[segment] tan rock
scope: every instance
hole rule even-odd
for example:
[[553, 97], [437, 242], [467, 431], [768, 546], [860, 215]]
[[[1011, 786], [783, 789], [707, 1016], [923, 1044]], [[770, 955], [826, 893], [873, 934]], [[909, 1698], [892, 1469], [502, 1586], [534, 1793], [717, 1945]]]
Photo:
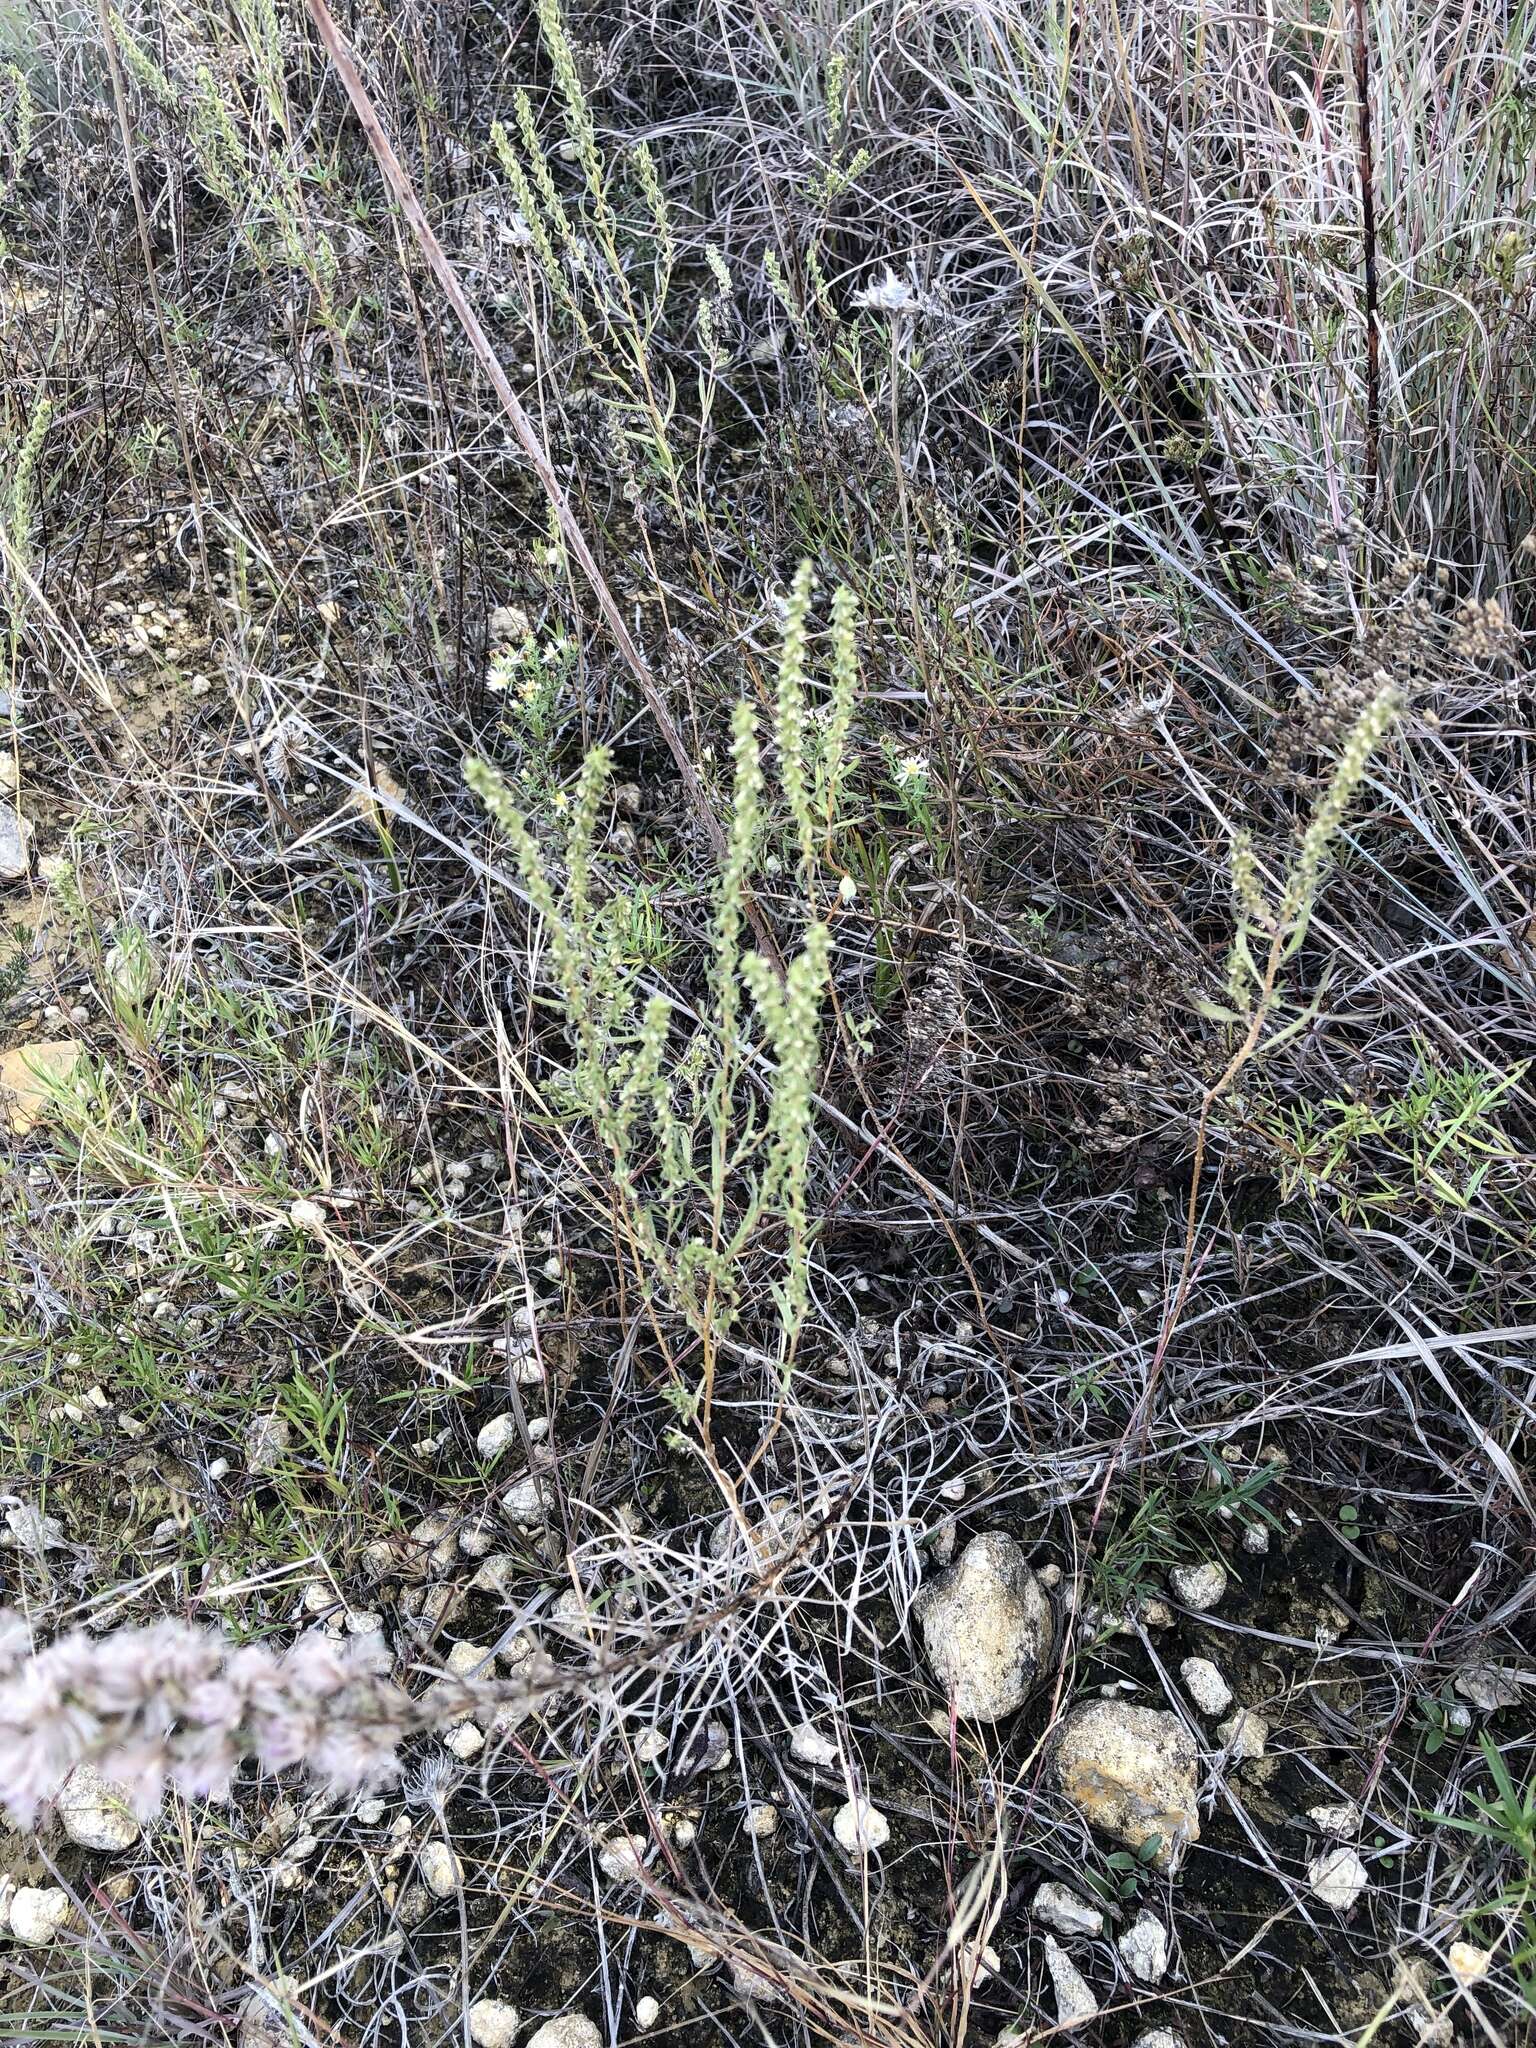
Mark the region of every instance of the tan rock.
[[1447, 1962], [1457, 1981], [1464, 1986], [1478, 1983], [1488, 1975], [1494, 1961], [1493, 1954], [1461, 1939], [1450, 1945], [1447, 1951]]
[[54, 1104], [55, 1090], [69, 1081], [83, 1055], [83, 1046], [76, 1040], [36, 1041], [11, 1049], [0, 1056], [0, 1103], [13, 1136], [24, 1137], [47, 1118]]
[[71, 1772], [57, 1796], [56, 1807], [66, 1836], [77, 1845], [101, 1852], [116, 1853], [133, 1847], [140, 1839], [141, 1827], [131, 1807], [131, 1790], [126, 1784], [105, 1778], [92, 1764], [82, 1763]]
[[1176, 1868], [1187, 1846], [1198, 1839], [1198, 1752], [1192, 1736], [1175, 1714], [1116, 1701], [1097, 1700], [1081, 1704], [1068, 1714], [1055, 1744], [1052, 1768], [1061, 1793], [1092, 1825], [1138, 1851], [1155, 1836], [1160, 1843], [1154, 1859], [1159, 1868]]
[[1016, 1540], [998, 1531], [973, 1538], [954, 1565], [921, 1590], [914, 1609], [929, 1664], [948, 1693], [960, 1718], [995, 1721], [1021, 1707], [1051, 1654], [1053, 1627], [1049, 1601]]

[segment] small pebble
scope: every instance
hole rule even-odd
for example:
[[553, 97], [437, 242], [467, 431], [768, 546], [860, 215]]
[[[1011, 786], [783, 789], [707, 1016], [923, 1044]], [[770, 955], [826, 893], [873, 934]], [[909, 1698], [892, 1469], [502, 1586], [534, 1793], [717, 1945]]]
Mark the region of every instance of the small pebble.
[[1215, 1608], [1224, 1596], [1228, 1583], [1226, 1570], [1220, 1563], [1212, 1561], [1195, 1565], [1176, 1565], [1169, 1571], [1169, 1586], [1174, 1596], [1184, 1607], [1195, 1612], [1206, 1612]]
[[779, 1824], [779, 1812], [774, 1805], [765, 1802], [752, 1806], [748, 1811], [744, 1822], [745, 1831], [751, 1839], [765, 1840], [773, 1836]]
[[1349, 1847], [1338, 1847], [1326, 1851], [1311, 1860], [1308, 1866], [1308, 1880], [1313, 1895], [1322, 1903], [1342, 1913], [1350, 1910], [1368, 1885], [1367, 1872], [1356, 1851]]
[[1031, 1909], [1034, 1917], [1047, 1927], [1064, 1936], [1097, 1936], [1103, 1931], [1104, 1917], [1100, 1908], [1085, 1901], [1063, 1884], [1048, 1880], [1039, 1886], [1034, 1896]]
[[1065, 2030], [1086, 2024], [1098, 2016], [1098, 2001], [1072, 1959], [1048, 1933], [1045, 1937], [1045, 1958], [1055, 1994], [1059, 2026]]
[[1347, 1839], [1358, 1835], [1362, 1818], [1360, 1809], [1355, 1802], [1347, 1800], [1334, 1804], [1322, 1804], [1308, 1809], [1308, 1817], [1320, 1833], [1339, 1839]]
[[848, 1801], [840, 1808], [833, 1820], [833, 1832], [840, 1845], [851, 1855], [878, 1853], [890, 1840], [890, 1826], [884, 1815], [866, 1801], [856, 1798]]
[[113, 1854], [133, 1847], [140, 1839], [141, 1827], [131, 1808], [131, 1790], [126, 1784], [104, 1778], [94, 1766], [83, 1762], [72, 1771], [58, 1794], [57, 1808], [66, 1836], [80, 1847]]
[[1446, 1957], [1449, 1968], [1459, 1984], [1466, 1986], [1478, 1983], [1489, 1974], [1493, 1961], [1493, 1953], [1462, 1940], [1450, 1944]]
[[528, 2039], [527, 2048], [604, 2048], [604, 2037], [596, 2025], [584, 2015], [572, 2013], [559, 2016], [546, 2022]]
[[599, 1866], [604, 1875], [615, 1882], [636, 1882], [643, 1875], [646, 1838], [639, 1834], [619, 1834], [609, 1838], [600, 1849], [598, 1857]]
[[470, 2037], [476, 2048], [513, 2048], [520, 2021], [517, 2009], [496, 1999], [481, 1999], [471, 2005], [467, 2016]]
[[790, 1753], [796, 1761], [827, 1769], [837, 1764], [838, 1754], [836, 1744], [807, 1721], [795, 1728], [790, 1737]]
[[660, 2015], [660, 2004], [654, 1997], [647, 1995], [641, 1997], [637, 2002], [634, 2009], [635, 2024], [640, 2031], [645, 2032], [654, 2027]]
[[519, 1438], [519, 1427], [516, 1417], [508, 1412], [492, 1418], [477, 1433], [476, 1444], [477, 1452], [481, 1459], [491, 1462]]
[[444, 1841], [433, 1839], [423, 1845], [418, 1856], [418, 1868], [424, 1884], [433, 1897], [442, 1900], [452, 1897], [463, 1887], [463, 1874], [459, 1859]]
[[501, 1499], [501, 1509], [507, 1521], [515, 1527], [529, 1529], [542, 1527], [547, 1517], [548, 1497], [547, 1483], [540, 1474], [529, 1474], [509, 1487]]
[[1168, 1929], [1152, 1913], [1142, 1911], [1118, 1941], [1117, 1950], [1129, 1974], [1140, 1983], [1151, 1986], [1159, 1983], [1166, 1973], [1169, 1959]]
[[955, 1954], [955, 1970], [960, 1980], [974, 1992], [990, 1981], [1001, 1967], [1001, 1960], [996, 1950], [978, 1938], [973, 1938], [961, 1943]]
[[292, 1432], [288, 1420], [275, 1412], [254, 1417], [246, 1433], [245, 1446], [247, 1471], [254, 1476], [264, 1476], [278, 1469], [290, 1448]]
[[[2, 1540], [5, 1548], [12, 1548], [39, 1557], [66, 1547], [66, 1540], [62, 1524], [55, 1516], [44, 1514], [31, 1504], [19, 1503], [8, 1510], [5, 1517], [6, 1534]], [[78, 1411], [82, 1421], [84, 1411]]]
[[26, 1946], [42, 1948], [71, 1926], [74, 1916], [74, 1907], [68, 1893], [56, 1887], [42, 1888], [20, 1887], [11, 1896], [8, 1909], [9, 1929], [14, 1938]]
[[1219, 1715], [1233, 1704], [1233, 1695], [1230, 1687], [1218, 1668], [1209, 1660], [1201, 1657], [1190, 1657], [1183, 1660], [1180, 1670], [1185, 1687], [1197, 1709], [1205, 1715]]
[[1217, 1734], [1220, 1741], [1229, 1750], [1234, 1761], [1240, 1763], [1256, 1761], [1264, 1756], [1270, 1731], [1269, 1725], [1264, 1718], [1246, 1709], [1240, 1709], [1236, 1714], [1218, 1725]]

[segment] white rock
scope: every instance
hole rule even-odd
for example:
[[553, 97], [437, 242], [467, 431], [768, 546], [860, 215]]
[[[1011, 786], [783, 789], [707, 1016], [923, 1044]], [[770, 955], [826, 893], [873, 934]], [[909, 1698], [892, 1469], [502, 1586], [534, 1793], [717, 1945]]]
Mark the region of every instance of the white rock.
[[547, 1516], [548, 1486], [541, 1475], [531, 1473], [511, 1485], [501, 1497], [501, 1509], [507, 1520], [515, 1527], [526, 1529], [542, 1528]]
[[1264, 1756], [1270, 1731], [1269, 1723], [1261, 1716], [1247, 1709], [1239, 1709], [1237, 1713], [1217, 1726], [1217, 1734], [1220, 1741], [1229, 1750], [1234, 1761], [1240, 1763], [1256, 1761]]
[[277, 1470], [289, 1450], [292, 1436], [291, 1426], [285, 1417], [274, 1412], [254, 1417], [247, 1430], [245, 1440], [246, 1470], [254, 1476], [263, 1476]]
[[618, 1882], [635, 1882], [642, 1876], [644, 1868], [644, 1855], [647, 1845], [645, 1836], [638, 1834], [619, 1834], [608, 1838], [599, 1851], [598, 1860], [601, 1871], [611, 1880]]
[[604, 2037], [598, 2028], [590, 2019], [578, 2013], [568, 2013], [546, 2021], [530, 2038], [526, 2048], [604, 2048]]
[[1138, 1851], [1156, 1836], [1155, 1862], [1159, 1868], [1175, 1869], [1188, 1845], [1199, 1839], [1198, 1795], [1199, 1757], [1193, 1736], [1176, 1714], [1117, 1701], [1088, 1701], [1069, 1711], [1056, 1742], [1051, 1763], [1055, 1780], [1064, 1797], [1094, 1825]]
[[591, 1645], [598, 1630], [597, 1612], [603, 1603], [600, 1595], [587, 1593], [574, 1587], [567, 1587], [556, 1598], [549, 1611], [547, 1621], [554, 1632], [567, 1640]]
[[840, 1845], [851, 1855], [875, 1853], [884, 1848], [890, 1839], [890, 1826], [885, 1816], [863, 1799], [856, 1798], [848, 1801], [840, 1808], [833, 1820], [833, 1832]]
[[1361, 1810], [1355, 1802], [1347, 1800], [1334, 1804], [1322, 1804], [1308, 1809], [1308, 1817], [1320, 1833], [1339, 1839], [1350, 1839], [1358, 1834], [1362, 1819]]
[[440, 1900], [451, 1898], [462, 1888], [463, 1872], [458, 1858], [448, 1844], [437, 1838], [425, 1843], [419, 1852], [417, 1862], [422, 1881], [432, 1896]]
[[9, 883], [23, 879], [31, 872], [33, 825], [17, 810], [14, 799], [0, 800], [0, 883]]
[[668, 1746], [667, 1736], [660, 1728], [653, 1726], [642, 1731], [633, 1744], [636, 1759], [642, 1763], [653, 1764], [665, 1756]]
[[481, 1427], [477, 1435], [476, 1444], [478, 1456], [488, 1462], [493, 1461], [514, 1442], [518, 1440], [520, 1434], [517, 1418], [508, 1412], [494, 1417]]
[[312, 1232], [322, 1231], [327, 1221], [327, 1212], [319, 1202], [306, 1198], [299, 1198], [290, 1203], [288, 1213], [290, 1222], [294, 1228]]
[[656, 2023], [660, 2015], [660, 2004], [654, 1997], [647, 1995], [640, 1998], [636, 2003], [634, 2010], [634, 2018], [636, 2026], [642, 2032], [649, 2031]]
[[837, 1745], [807, 1721], [799, 1725], [791, 1732], [790, 1749], [792, 1757], [798, 1761], [817, 1767], [828, 1768], [835, 1766], [838, 1760]]
[[1062, 2029], [1071, 2029], [1096, 2019], [1099, 2009], [1097, 1999], [1070, 1957], [1048, 1933], [1045, 1937], [1045, 1958], [1055, 1994], [1059, 2024]]
[[56, 1517], [40, 1513], [34, 1505], [18, 1503], [7, 1510], [5, 1517], [6, 1533], [1, 1541], [6, 1549], [13, 1548], [37, 1557], [68, 1547], [62, 1524]]
[[1210, 1660], [1199, 1657], [1190, 1657], [1183, 1660], [1180, 1669], [1185, 1688], [1197, 1709], [1205, 1715], [1222, 1714], [1232, 1705], [1233, 1695], [1229, 1685], [1219, 1670]]
[[1154, 1985], [1160, 1982], [1166, 1973], [1169, 1959], [1169, 1941], [1167, 1929], [1152, 1913], [1142, 1911], [1117, 1942], [1118, 1952], [1129, 1974], [1142, 1984]]
[[1350, 1847], [1337, 1847], [1323, 1852], [1311, 1860], [1308, 1866], [1308, 1879], [1313, 1895], [1323, 1903], [1340, 1912], [1348, 1912], [1368, 1885], [1368, 1874], [1356, 1851]]
[[752, 1806], [745, 1817], [744, 1828], [750, 1838], [758, 1840], [768, 1839], [776, 1832], [780, 1818], [778, 1810], [774, 1805], [764, 1802]]
[[1028, 1696], [1051, 1654], [1053, 1628], [1049, 1601], [1016, 1540], [995, 1531], [972, 1539], [954, 1566], [923, 1587], [913, 1606], [928, 1661], [961, 1719], [997, 1720], [1015, 1711]]
[[1034, 1896], [1031, 1909], [1035, 1918], [1055, 1932], [1065, 1936], [1098, 1936], [1103, 1930], [1104, 1916], [1099, 1908], [1083, 1900], [1066, 1886], [1054, 1881], [1047, 1881], [1039, 1886]]
[[1462, 1940], [1458, 1940], [1449, 1946], [1446, 1958], [1449, 1968], [1459, 1984], [1466, 1986], [1476, 1984], [1488, 1975], [1494, 1960], [1493, 1953]]
[[469, 1582], [469, 1590], [488, 1594], [509, 1602], [509, 1586], [516, 1574], [515, 1562], [509, 1554], [496, 1552], [487, 1556]]
[[1263, 1556], [1269, 1552], [1271, 1536], [1268, 1526], [1262, 1522], [1255, 1521], [1246, 1525], [1242, 1538], [1244, 1550], [1250, 1555]]
[[105, 1779], [91, 1764], [84, 1763], [73, 1769], [57, 1797], [57, 1810], [66, 1835], [73, 1842], [88, 1849], [104, 1852], [121, 1852], [134, 1846], [140, 1838], [141, 1827], [131, 1808], [131, 1793], [128, 1785]]
[[43, 1947], [71, 1926], [74, 1916], [74, 1907], [68, 1893], [58, 1888], [19, 1887], [10, 1898], [8, 1918], [10, 1931], [15, 1939], [28, 1946]]
[[1212, 1561], [1195, 1565], [1176, 1565], [1169, 1571], [1169, 1586], [1175, 1598], [1186, 1608], [1196, 1612], [1206, 1612], [1216, 1607], [1224, 1597], [1228, 1582], [1226, 1570], [1219, 1562]]
[[467, 2016], [470, 2037], [476, 2048], [513, 2048], [520, 2022], [517, 2010], [505, 2002], [494, 1999], [481, 1999], [471, 2005]]
[[1001, 1967], [1001, 1960], [995, 1948], [976, 1937], [962, 1942], [955, 1951], [954, 1963], [956, 1976], [974, 1992], [993, 1978]]
[[1185, 2048], [1183, 2038], [1170, 2029], [1162, 2026], [1156, 2026], [1146, 2030], [1136, 2038], [1133, 2048]]
[[469, 1762], [484, 1748], [485, 1737], [473, 1722], [466, 1721], [446, 1731], [442, 1738], [445, 1747], [460, 1761]]
[[501, 1358], [509, 1378], [519, 1387], [530, 1387], [542, 1384], [545, 1376], [535, 1341], [531, 1333], [519, 1332], [508, 1338], [496, 1338], [493, 1348]]

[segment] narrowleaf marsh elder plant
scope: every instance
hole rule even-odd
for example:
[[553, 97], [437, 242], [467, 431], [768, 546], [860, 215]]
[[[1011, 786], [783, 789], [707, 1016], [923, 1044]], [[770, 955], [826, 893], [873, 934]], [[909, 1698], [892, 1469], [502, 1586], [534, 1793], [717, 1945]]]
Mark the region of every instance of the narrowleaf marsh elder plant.
[[[1316, 998], [1275, 1029], [1270, 1028], [1281, 1003], [1281, 973], [1303, 945], [1334, 842], [1375, 753], [1400, 712], [1402, 696], [1394, 683], [1384, 681], [1352, 726], [1327, 785], [1306, 826], [1297, 854], [1277, 900], [1268, 896], [1249, 835], [1239, 829], [1232, 837], [1231, 872], [1236, 928], [1228, 965], [1227, 1003], [1200, 1002], [1201, 1012], [1230, 1027], [1237, 1042], [1225, 1067], [1203, 1095], [1197, 1126], [1179, 1277], [1159, 1341], [1158, 1363], [1180, 1318], [1192, 1278], [1202, 1176], [1211, 1114], [1253, 1058], [1275, 1050], [1303, 1029], [1316, 1012]], [[1140, 1403], [1143, 1417], [1148, 1416], [1156, 1367]]]
[[700, 1012], [686, 1010], [647, 983], [592, 891], [596, 827], [613, 763], [605, 747], [587, 754], [569, 810], [560, 885], [503, 776], [482, 760], [467, 763], [466, 779], [508, 837], [531, 903], [541, 919], [572, 1052], [565, 1083], [570, 1107], [591, 1121], [616, 1195], [625, 1251], [647, 1304], [680, 1314], [700, 1343], [704, 1374], [685, 1406], [701, 1414], [707, 1439], [716, 1345], [741, 1310], [746, 1254], [773, 1238], [777, 1276], [771, 1284], [787, 1363], [807, 1305], [807, 1175], [820, 1040], [819, 1017], [831, 960], [822, 866], [836, 830], [857, 675], [853, 596], [839, 589], [831, 605], [829, 677], [822, 702], [813, 706], [807, 669], [812, 575], [806, 563], [795, 577], [787, 602], [774, 719], [778, 780], [801, 884], [798, 948], [783, 967], [743, 943], [751, 885], [773, 827], [756, 717], [744, 702], [733, 712], [733, 798], [724, 853], [713, 883], [709, 1000]]

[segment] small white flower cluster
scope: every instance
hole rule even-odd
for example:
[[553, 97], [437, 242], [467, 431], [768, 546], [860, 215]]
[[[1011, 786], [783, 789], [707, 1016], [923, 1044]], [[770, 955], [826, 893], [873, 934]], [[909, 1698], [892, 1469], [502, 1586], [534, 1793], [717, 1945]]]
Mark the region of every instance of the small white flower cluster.
[[922, 309], [923, 300], [912, 286], [887, 266], [882, 277], [854, 296], [853, 304], [857, 309], [869, 311], [894, 319], [911, 317]]
[[407, 1736], [462, 1720], [473, 1707], [526, 1695], [527, 1687], [443, 1679], [415, 1702], [371, 1668], [365, 1650], [315, 1630], [286, 1650], [232, 1643], [214, 1629], [170, 1619], [98, 1637], [78, 1629], [35, 1651], [26, 1619], [14, 1612], [0, 1612], [0, 1805], [17, 1826], [29, 1826], [79, 1765], [90, 1762], [131, 1787], [141, 1814], [153, 1814], [168, 1783], [190, 1797], [224, 1797], [235, 1770], [249, 1758], [273, 1772], [301, 1762], [332, 1791], [350, 1793], [389, 1781], [398, 1772], [397, 1750]]
[[511, 696], [525, 706], [533, 705], [556, 689], [571, 667], [574, 651], [573, 644], [567, 635], [556, 635], [542, 643], [530, 632], [518, 643], [497, 649], [491, 656], [487, 668], [487, 688], [494, 694]]

